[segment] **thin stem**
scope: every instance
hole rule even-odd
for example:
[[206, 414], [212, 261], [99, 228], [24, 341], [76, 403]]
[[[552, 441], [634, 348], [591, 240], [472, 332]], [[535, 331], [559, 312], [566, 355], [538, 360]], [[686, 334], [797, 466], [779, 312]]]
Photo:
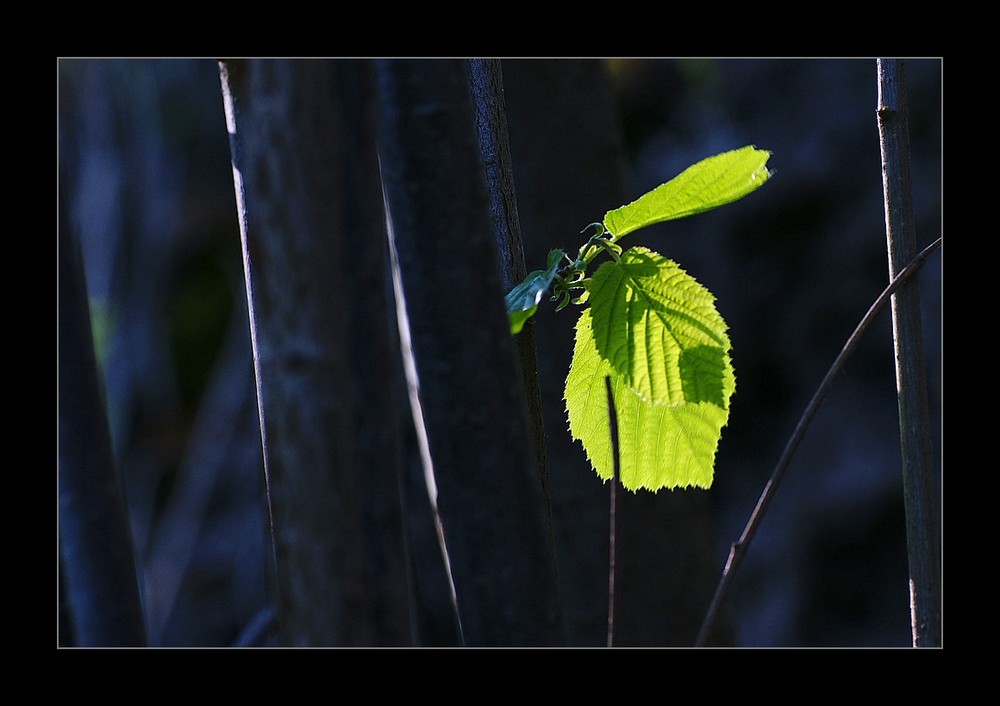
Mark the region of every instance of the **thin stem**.
[[[269, 461], [270, 455], [268, 446], [267, 429], [262, 391], [263, 387], [260, 354], [260, 343], [254, 301], [254, 280], [251, 274], [251, 266], [246, 195], [242, 171], [236, 166], [241, 163], [243, 151], [242, 138], [237, 131], [237, 109], [239, 82], [245, 78], [245, 64], [219, 61], [221, 87], [230, 145], [237, 213], [240, 231], [242, 260], [245, 286], [259, 425], [262, 449], [262, 465], [267, 506], [268, 534], [270, 542], [270, 573], [276, 576], [278, 564], [274, 516], [273, 483]], [[273, 599], [276, 605], [280, 605], [279, 585], [276, 580], [275, 585], [268, 588], [276, 593]]]
[[727, 595], [737, 568], [741, 563], [784, 474], [813, 417], [824, 399], [834, 379], [854, 350], [866, 330], [896, 290], [921, 267], [928, 256], [941, 245], [941, 238], [938, 238], [917, 255], [909, 264], [898, 273], [871, 306], [845, 344], [803, 413], [756, 505], [739, 540], [732, 545], [721, 579], [695, 642], [695, 646], [703, 646], [715, 623], [719, 610]]
[[610, 496], [610, 518], [609, 525], [610, 529], [609, 544], [609, 593], [607, 647], [613, 647], [616, 561], [615, 543], [616, 535], [616, 517], [617, 495], [616, 491], [619, 474], [619, 448], [617, 418], [610, 376], [605, 376], [609, 414], [609, 428], [611, 436], [613, 460], [613, 474], [611, 479]]

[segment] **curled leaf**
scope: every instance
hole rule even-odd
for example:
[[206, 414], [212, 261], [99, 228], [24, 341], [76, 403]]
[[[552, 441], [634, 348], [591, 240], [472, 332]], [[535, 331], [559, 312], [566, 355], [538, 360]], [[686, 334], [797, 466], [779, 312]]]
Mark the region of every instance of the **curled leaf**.
[[751, 146], [741, 148], [709, 157], [689, 167], [676, 177], [650, 191], [635, 201], [606, 213], [603, 223], [607, 230], [617, 239], [631, 232], [656, 223], [678, 219], [713, 209], [744, 197], [762, 186], [771, 175], [766, 165], [771, 153]]

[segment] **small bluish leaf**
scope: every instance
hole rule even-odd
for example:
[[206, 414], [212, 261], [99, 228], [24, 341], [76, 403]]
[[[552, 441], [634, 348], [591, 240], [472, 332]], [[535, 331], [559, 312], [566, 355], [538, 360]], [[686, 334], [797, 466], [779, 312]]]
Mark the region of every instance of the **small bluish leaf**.
[[505, 302], [512, 334], [516, 334], [521, 331], [526, 321], [536, 313], [538, 305], [541, 299], [551, 286], [559, 270], [560, 263], [565, 254], [562, 250], [554, 249], [549, 252], [546, 269], [533, 271], [520, 283], [513, 288], [505, 297]]

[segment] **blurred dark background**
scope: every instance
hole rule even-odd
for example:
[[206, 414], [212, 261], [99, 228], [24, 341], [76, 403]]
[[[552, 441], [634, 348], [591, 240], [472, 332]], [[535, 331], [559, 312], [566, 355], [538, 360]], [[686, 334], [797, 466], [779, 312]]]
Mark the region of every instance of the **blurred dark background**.
[[[271, 614], [267, 589], [267, 519], [233, 179], [216, 62], [209, 60], [62, 60], [58, 64], [60, 186], [81, 241], [113, 440], [134, 533], [150, 642], [156, 645], [258, 645]], [[765, 188], [733, 206], [628, 236], [670, 257], [714, 292], [731, 331], [738, 388], [717, 458], [715, 486], [703, 495], [713, 521], [706, 532], [707, 562], [718, 576], [803, 409], [846, 339], [887, 281], [874, 59], [829, 60], [619, 59], [600, 61], [616, 117], [628, 201], [704, 157], [750, 143], [772, 151], [773, 178]], [[813, 423], [742, 566], [727, 613], [731, 644], [739, 646], [906, 646], [910, 644], [905, 540], [890, 318], [887, 308], [866, 336]], [[542, 267], [549, 247], [577, 248], [580, 229], [621, 203], [589, 203], [557, 232], [543, 231], [530, 197], [548, 183], [576, 180], [535, 141], [518, 86], [541, 74], [560, 76], [561, 59], [504, 65], [512, 151], [528, 270]], [[920, 248], [941, 234], [942, 61], [921, 59], [906, 61], [916, 232]], [[919, 273], [936, 459], [940, 459], [942, 259], [938, 252]], [[551, 346], [539, 335], [540, 372], [550, 438], [566, 430], [558, 412], [570, 344]], [[604, 493], [578, 448], [564, 438], [551, 438], [550, 459], [586, 475]], [[574, 318], [543, 307], [536, 327], [567, 330]], [[63, 615], [61, 643], [72, 644], [70, 627]], [[682, 571], [684, 566], [650, 566], [649, 571]]]

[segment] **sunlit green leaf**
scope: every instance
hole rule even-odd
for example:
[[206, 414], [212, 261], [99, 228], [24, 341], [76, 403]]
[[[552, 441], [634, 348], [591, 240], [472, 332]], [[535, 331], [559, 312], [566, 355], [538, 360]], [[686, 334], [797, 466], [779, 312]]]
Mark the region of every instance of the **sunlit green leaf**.
[[[592, 332], [591, 309], [583, 311], [576, 327], [576, 339], [572, 363], [565, 385], [565, 399], [571, 435], [581, 442], [592, 465], [599, 477], [608, 481], [613, 475], [613, 454], [605, 381], [605, 376], [611, 376], [619, 434], [620, 481], [625, 488], [634, 491], [643, 488], [654, 492], [662, 488], [693, 487], [710, 488], [714, 475], [714, 461], [722, 429], [728, 420], [728, 394], [724, 408], [706, 401], [666, 405], [651, 404], [641, 399], [599, 353]], [[725, 367], [724, 389], [735, 390], [732, 367]]]
[[606, 213], [603, 223], [606, 229], [617, 238], [652, 224], [681, 218], [703, 212], [740, 199], [762, 186], [771, 175], [766, 166], [771, 153], [751, 146], [741, 148], [707, 158], [689, 167], [676, 177], [654, 189], [633, 202]]
[[657, 404], [675, 405], [696, 402], [707, 402], [726, 409], [732, 390], [725, 383], [732, 373], [729, 355], [730, 343], [725, 322], [715, 307], [713, 295], [672, 261], [646, 248], [634, 247], [624, 252], [618, 261], [605, 262], [595, 273], [589, 287], [595, 345], [600, 355], [607, 360], [615, 371], [643, 400]]

